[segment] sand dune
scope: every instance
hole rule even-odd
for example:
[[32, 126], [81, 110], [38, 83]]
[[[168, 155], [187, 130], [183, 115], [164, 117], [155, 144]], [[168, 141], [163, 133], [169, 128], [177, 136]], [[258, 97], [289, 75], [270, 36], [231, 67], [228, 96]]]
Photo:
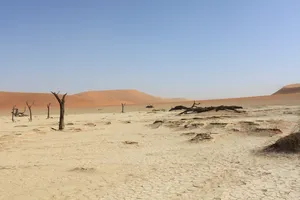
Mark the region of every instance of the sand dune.
[[283, 87], [279, 90], [272, 95], [284, 94], [287, 94], [300, 93], [300, 84], [291, 84]]
[[[8, 92], [0, 92], [0, 109], [8, 109], [12, 108], [13, 104], [20, 108], [24, 107], [26, 101], [31, 102], [35, 101], [34, 102], [34, 106], [35, 108], [39, 108], [46, 107], [47, 103], [51, 103], [53, 107], [54, 107], [58, 106], [57, 102], [55, 98], [52, 94], [48, 93], [28, 93]], [[66, 106], [71, 107], [83, 107], [91, 105], [92, 101], [88, 100], [88, 99], [73, 95], [69, 95], [71, 96], [67, 96], [68, 105]]]
[[94, 105], [118, 105], [122, 103], [133, 104], [144, 104], [156, 102], [161, 102], [165, 101], [165, 100], [159, 97], [155, 97], [145, 93], [135, 90], [109, 90], [105, 91], [90, 91], [81, 93], [74, 95], [74, 96], [90, 100], [92, 101]]
[[[169, 99], [157, 97], [135, 90], [107, 90], [105, 91], [92, 91], [84, 92], [67, 96], [67, 100], [66, 107], [71, 108], [94, 108], [102, 106], [115, 106], [125, 102], [128, 105], [135, 105], [160, 104], [171, 103], [175, 104], [186, 103], [190, 103], [188, 100], [179, 98]], [[292, 85], [287, 85], [272, 95], [249, 97], [221, 99], [205, 100], [198, 100], [203, 104], [219, 104], [254, 105], [258, 104], [279, 105], [298, 105], [300, 102], [300, 84], [294, 84]], [[7, 92], [0, 92], [0, 110], [6, 110], [11, 109], [14, 104], [21, 109], [25, 106], [26, 101], [30, 102], [35, 101], [35, 108], [45, 108], [48, 103], [51, 103], [53, 107], [57, 107], [58, 105], [53, 95], [49, 93], [29, 93]]]
[[[66, 99], [68, 103], [66, 106], [70, 108], [95, 107], [99, 106], [118, 105], [122, 103], [133, 104], [141, 104], [156, 103], [168, 101], [173, 101], [170, 99], [164, 99], [157, 97], [152, 96], [145, 93], [134, 90], [108, 90], [106, 91], [95, 91], [85, 92], [77, 94], [72, 95], [68, 95]], [[51, 93], [30, 93], [8, 92], [0, 92], [0, 109], [10, 109], [14, 105], [21, 107], [25, 106], [26, 101], [32, 102], [34, 100], [36, 108], [45, 108], [46, 104], [50, 103], [54, 106], [58, 106], [54, 97]]]

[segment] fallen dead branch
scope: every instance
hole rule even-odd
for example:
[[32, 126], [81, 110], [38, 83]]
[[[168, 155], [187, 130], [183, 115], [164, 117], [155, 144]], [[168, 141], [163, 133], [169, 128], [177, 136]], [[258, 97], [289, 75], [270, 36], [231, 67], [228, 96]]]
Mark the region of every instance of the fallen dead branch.
[[181, 105], [177, 105], [179, 106], [172, 107], [169, 111], [181, 110], [185, 110], [189, 108], [188, 107]]
[[123, 144], [127, 144], [131, 145], [135, 144], [133, 145], [138, 145], [138, 142], [132, 141], [124, 141]]
[[196, 103], [196, 101], [194, 101], [191, 107], [188, 107], [181, 105], [176, 106], [171, 108], [169, 111], [181, 110], [185, 110], [189, 109], [194, 108], [201, 103]]
[[214, 107], [215, 106], [207, 107], [193, 107], [185, 109], [186, 110], [178, 114], [179, 115], [185, 114], [200, 113], [212, 111], [217, 111], [215, 112], [222, 111], [226, 111], [224, 110], [229, 111], [227, 110], [233, 111], [237, 113], [241, 113], [246, 111], [241, 111], [238, 109], [243, 109], [243, 107], [239, 106], [228, 106], [220, 105], [222, 106], [218, 106]]

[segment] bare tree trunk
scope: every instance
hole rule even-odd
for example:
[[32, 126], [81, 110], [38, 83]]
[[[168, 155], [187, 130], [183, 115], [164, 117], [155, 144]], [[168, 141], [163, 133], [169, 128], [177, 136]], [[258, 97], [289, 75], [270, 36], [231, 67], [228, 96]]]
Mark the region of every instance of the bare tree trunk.
[[51, 118], [50, 117], [50, 109], [51, 103], [50, 103], [48, 104], [47, 105], [47, 119]]
[[126, 104], [124, 103], [121, 104], [122, 108], [122, 113], [124, 113], [124, 108]]
[[54, 95], [58, 102], [60, 106], [60, 113], [59, 126], [59, 130], [63, 130], [64, 128], [64, 117], [65, 109], [64, 104], [65, 106], [65, 98], [67, 94], [66, 92], [62, 97], [63, 98], [59, 98], [58, 94], [60, 93], [58, 92], [59, 93], [50, 92]]
[[32, 110], [31, 109], [32, 105], [34, 105], [34, 102], [32, 102], [32, 104], [29, 104], [27, 101], [26, 104], [29, 110], [30, 116], [29, 120], [31, 123], [32, 119]]
[[15, 108], [15, 111], [14, 114], [16, 118], [19, 114], [19, 109], [17, 108]]
[[12, 122], [15, 122], [14, 118], [15, 114], [15, 106], [16, 108], [15, 104], [12, 109], [12, 113], [11, 111], [12, 115]]

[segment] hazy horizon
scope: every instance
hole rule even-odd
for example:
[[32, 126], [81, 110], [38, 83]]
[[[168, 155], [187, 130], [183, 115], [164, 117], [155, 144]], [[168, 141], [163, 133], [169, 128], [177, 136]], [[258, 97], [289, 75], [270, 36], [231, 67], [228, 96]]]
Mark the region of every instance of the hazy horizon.
[[184, 1], [138, 1], [130, 0], [125, 2], [109, 1], [39, 1], [35, 0], [21, 1], [13, 0], [0, 3], [1, 19], [0, 46], [1, 60], [0, 91], [46, 93], [50, 91], [60, 91], [72, 94], [91, 90], [134, 89], [156, 96], [167, 98], [210, 99], [270, 95], [285, 85], [299, 82], [300, 66], [300, 22], [300, 1], [293, 0], [240, 1], [236, 0], [220, 1], [200, 1], [196, 0]]

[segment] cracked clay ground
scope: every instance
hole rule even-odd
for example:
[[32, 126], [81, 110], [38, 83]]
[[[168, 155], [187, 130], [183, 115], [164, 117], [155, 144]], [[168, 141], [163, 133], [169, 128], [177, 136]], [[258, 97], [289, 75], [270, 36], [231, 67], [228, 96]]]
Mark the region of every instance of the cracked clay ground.
[[[171, 199], [178, 200], [182, 199], [191, 200], [277, 200], [293, 200], [300, 199], [300, 162], [299, 155], [267, 155], [256, 152], [262, 147], [291, 132], [298, 120], [299, 107], [276, 106], [265, 108], [246, 108], [247, 113], [237, 114], [230, 112], [216, 112], [194, 115], [178, 116], [173, 112], [162, 112], [152, 113], [142, 112], [86, 114], [70, 115], [66, 116], [67, 123], [65, 132], [57, 132], [50, 129], [56, 125], [57, 116], [47, 121], [43, 116], [36, 116], [31, 124], [24, 118], [13, 124], [7, 116], [0, 117], [0, 200], [9, 200], [62, 199], [66, 200], [101, 199], [113, 200], [128, 199], [162, 200]], [[194, 143], [188, 142], [196, 133], [210, 133], [213, 139]], [[276, 128], [281, 130], [282, 134], [276, 134], [272, 132], [256, 132], [254, 126], [261, 128]], [[161, 124], [153, 127], [154, 120], [164, 120]], [[197, 126], [184, 125], [198, 122]], [[125, 143], [125, 140], [138, 143]]]

